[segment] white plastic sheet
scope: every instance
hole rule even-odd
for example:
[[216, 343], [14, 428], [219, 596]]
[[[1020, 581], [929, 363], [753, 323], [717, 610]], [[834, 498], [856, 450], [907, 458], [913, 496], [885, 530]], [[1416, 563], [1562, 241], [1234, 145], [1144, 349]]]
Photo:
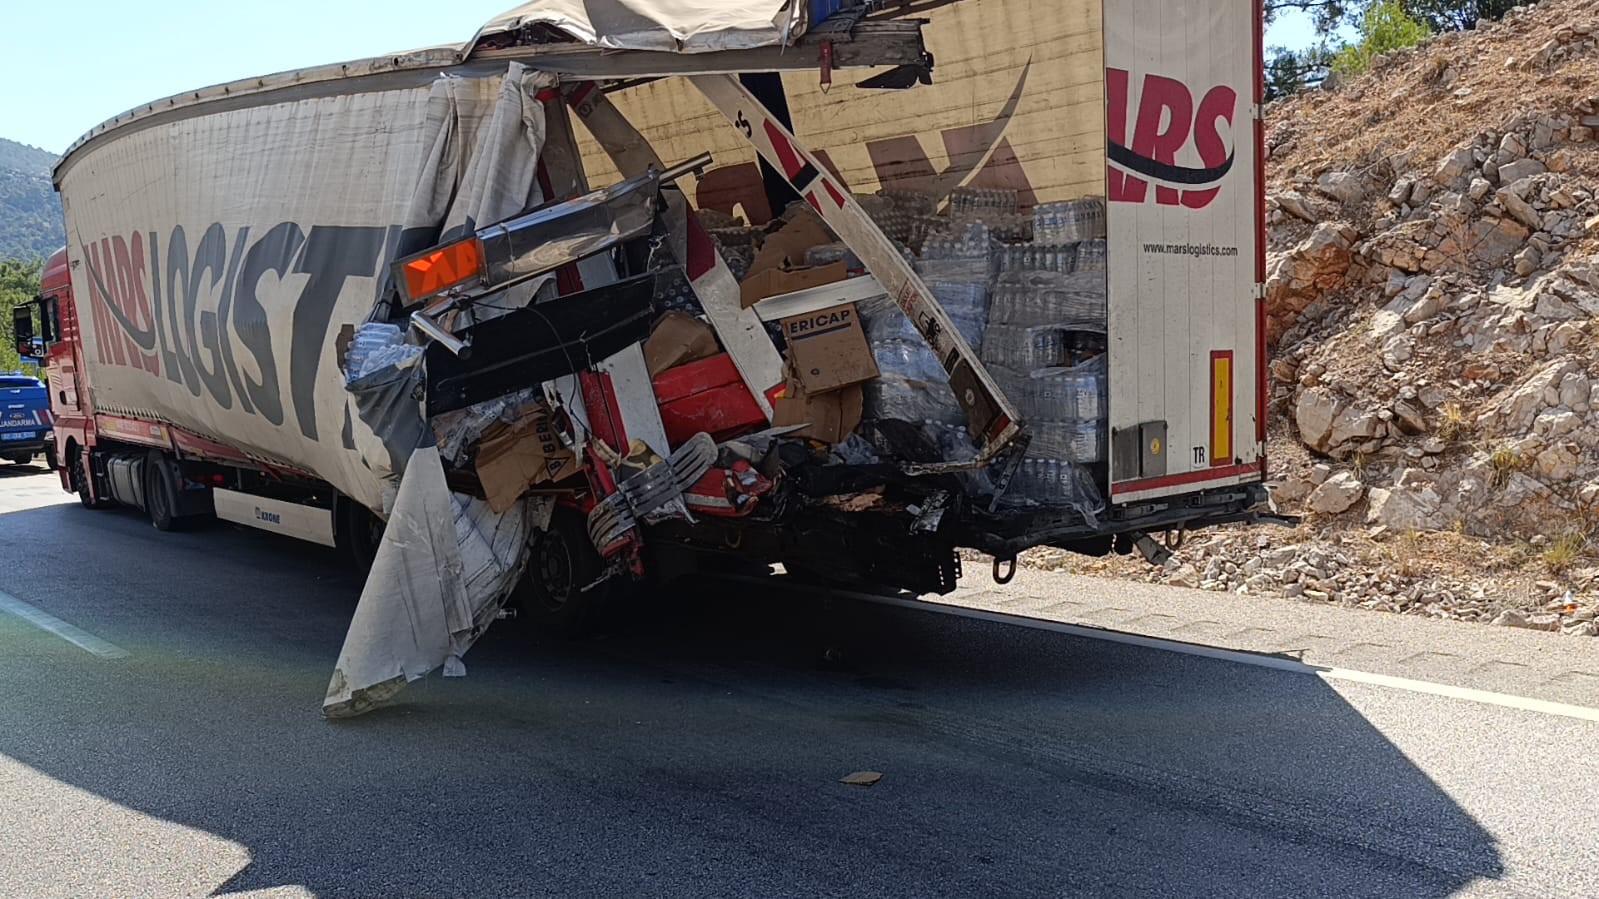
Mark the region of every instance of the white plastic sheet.
[[324, 703], [324, 715], [335, 718], [356, 716], [396, 696], [406, 685], [443, 666], [446, 675], [465, 674], [462, 657], [493, 620], [526, 564], [528, 529], [541, 521], [546, 524], [550, 500], [525, 499], [502, 516], [494, 514], [483, 501], [450, 493], [437, 449], [428, 447], [416, 450], [408, 461], [385, 533], [344, 642]]
[[696, 53], [777, 45], [798, 34], [804, 6], [795, 0], [536, 0], [510, 10], [486, 24], [472, 44], [488, 36], [532, 24], [550, 24], [582, 42], [605, 48]]

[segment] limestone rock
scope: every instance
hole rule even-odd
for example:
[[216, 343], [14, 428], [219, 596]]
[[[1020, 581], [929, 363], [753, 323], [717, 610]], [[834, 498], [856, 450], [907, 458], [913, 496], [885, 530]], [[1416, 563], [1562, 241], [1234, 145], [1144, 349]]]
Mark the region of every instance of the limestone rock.
[[1559, 403], [1559, 386], [1568, 374], [1580, 373], [1580, 367], [1572, 360], [1562, 359], [1548, 363], [1517, 387], [1486, 416], [1486, 424], [1499, 433], [1509, 435], [1523, 435], [1532, 425], [1538, 413], [1547, 406]]
[[1576, 475], [1582, 462], [1582, 449], [1578, 444], [1566, 442], [1554, 445], [1545, 450], [1536, 457], [1536, 465], [1540, 475], [1551, 481], [1564, 481]]
[[1291, 251], [1277, 256], [1270, 262], [1266, 287], [1268, 317], [1268, 338], [1274, 341], [1297, 320], [1298, 315], [1325, 292], [1344, 285], [1352, 263], [1351, 247], [1359, 234], [1346, 223], [1328, 222], [1319, 225], [1309, 237]]
[[1323, 387], [1314, 387], [1301, 392], [1296, 402], [1294, 413], [1296, 425], [1299, 431], [1301, 440], [1310, 448], [1319, 451], [1328, 449], [1334, 421], [1345, 405], [1340, 396], [1330, 389]]
[[1499, 167], [1499, 176], [1502, 184], [1510, 185], [1522, 180], [1548, 171], [1547, 167], [1542, 163], [1534, 159], [1522, 158]]
[[1447, 186], [1455, 186], [1464, 182], [1467, 177], [1479, 169], [1471, 146], [1467, 144], [1458, 147], [1441, 161], [1434, 173], [1435, 180]]
[[1541, 263], [1541, 255], [1536, 248], [1530, 246], [1525, 248], [1515, 255], [1513, 261], [1516, 274], [1524, 277], [1536, 271]]
[[1384, 526], [1395, 531], [1424, 530], [1440, 530], [1443, 525], [1439, 517], [1439, 510], [1443, 500], [1431, 486], [1418, 489], [1402, 488], [1371, 488], [1368, 492], [1367, 523]]
[[1357, 202], [1365, 196], [1366, 188], [1360, 177], [1349, 172], [1333, 172], [1322, 175], [1316, 182], [1317, 190], [1329, 197], [1345, 204]]
[[1381, 432], [1382, 422], [1376, 413], [1351, 407], [1342, 408], [1334, 417], [1327, 437], [1327, 446], [1332, 449], [1349, 443], [1368, 440], [1377, 436]]
[[1441, 285], [1434, 284], [1403, 313], [1403, 321], [1408, 324], [1415, 324], [1429, 320], [1438, 315], [1448, 305], [1448, 298]]
[[1535, 209], [1525, 200], [1508, 188], [1504, 188], [1495, 193], [1496, 199], [1516, 221], [1534, 231], [1541, 229], [1543, 225], [1543, 219]]
[[1321, 222], [1327, 217], [1325, 213], [1313, 206], [1312, 201], [1299, 192], [1293, 191], [1285, 191], [1272, 197], [1280, 208], [1287, 213], [1306, 222], [1315, 223]]
[[1364, 485], [1349, 472], [1341, 472], [1327, 479], [1310, 494], [1307, 505], [1310, 511], [1318, 514], [1331, 515], [1345, 512], [1361, 499], [1365, 491]]

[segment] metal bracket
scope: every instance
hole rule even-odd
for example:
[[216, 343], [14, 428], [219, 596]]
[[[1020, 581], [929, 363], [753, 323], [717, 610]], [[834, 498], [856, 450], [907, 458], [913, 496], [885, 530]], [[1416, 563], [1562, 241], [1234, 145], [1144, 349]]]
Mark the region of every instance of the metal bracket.
[[[1017, 570], [1017, 557], [1013, 555], [1005, 559], [994, 557], [992, 576], [995, 583], [999, 585], [1007, 585], [1013, 580]], [[1002, 566], [1008, 563], [1008, 567], [1002, 575]]]
[[1162, 566], [1173, 557], [1173, 553], [1168, 550], [1147, 534], [1139, 534], [1134, 546], [1146, 561], [1153, 565]]
[[679, 448], [670, 459], [661, 461], [618, 482], [617, 491], [604, 499], [590, 513], [588, 519], [589, 534], [596, 547], [603, 548], [618, 543], [641, 522], [651, 520], [651, 516], [676, 504], [681, 515], [687, 514], [681, 502], [682, 495], [699, 481], [710, 470], [716, 459], [716, 444], [709, 435], [700, 432]]

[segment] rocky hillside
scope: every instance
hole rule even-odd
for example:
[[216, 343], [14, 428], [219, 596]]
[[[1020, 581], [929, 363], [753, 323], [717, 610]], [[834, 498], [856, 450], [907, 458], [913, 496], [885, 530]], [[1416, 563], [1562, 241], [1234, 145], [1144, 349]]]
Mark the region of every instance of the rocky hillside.
[[1279, 102], [1268, 110], [1270, 266], [1268, 287], [1273, 421], [1270, 448], [1275, 504], [1306, 522], [1296, 530], [1253, 528], [1200, 537], [1161, 572], [1125, 570], [1124, 574], [1216, 589], [1301, 596], [1320, 601], [1593, 635], [1599, 568], [1593, 545], [1599, 509], [1599, 263], [1599, 1], [1548, 0], [1472, 32], [1443, 34], [1414, 49], [1382, 58], [1369, 74], [1340, 86]]

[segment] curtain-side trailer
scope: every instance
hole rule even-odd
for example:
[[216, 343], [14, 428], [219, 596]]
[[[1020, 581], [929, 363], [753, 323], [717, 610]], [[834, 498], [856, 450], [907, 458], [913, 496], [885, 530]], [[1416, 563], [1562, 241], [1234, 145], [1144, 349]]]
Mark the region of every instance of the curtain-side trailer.
[[38, 304], [16, 320], [19, 340], [46, 345], [64, 486], [92, 506], [113, 500], [145, 508], [159, 527], [205, 513], [307, 539], [370, 546], [375, 562], [326, 700], [330, 714], [357, 712], [442, 664], [448, 673], [511, 595], [558, 616], [581, 615], [612, 583], [647, 574], [657, 548], [726, 554], [926, 593], [953, 588], [961, 546], [1009, 560], [1030, 545], [1124, 552], [1147, 535], [1246, 519], [1264, 498], [1260, 12], [1253, 0], [1214, 0], [1175, 7], [1146, 0], [966, 0], [888, 4], [731, 3], [700, 15], [668, 6], [540, 1], [505, 14], [463, 45], [243, 81], [153, 103], [97, 127], [56, 168], [71, 237]]

